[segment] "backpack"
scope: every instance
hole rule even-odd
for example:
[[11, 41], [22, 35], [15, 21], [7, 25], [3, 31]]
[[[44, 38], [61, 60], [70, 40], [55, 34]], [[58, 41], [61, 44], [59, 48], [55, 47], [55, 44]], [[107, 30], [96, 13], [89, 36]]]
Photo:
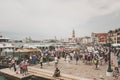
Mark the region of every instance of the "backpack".
[[27, 69], [27, 65], [23, 64], [22, 69], [26, 70]]

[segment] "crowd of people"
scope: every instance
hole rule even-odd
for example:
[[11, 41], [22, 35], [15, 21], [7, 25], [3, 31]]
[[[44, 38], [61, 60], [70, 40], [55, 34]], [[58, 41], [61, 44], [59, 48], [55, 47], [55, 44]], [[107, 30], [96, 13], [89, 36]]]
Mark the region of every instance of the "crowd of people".
[[[108, 64], [108, 58], [109, 58], [108, 54], [110, 51], [110, 53], [115, 55], [116, 57], [117, 55], [118, 65], [119, 66], [112, 66], [113, 72], [114, 77], [118, 76], [119, 70], [118, 68], [120, 67], [120, 50], [115, 50], [117, 49], [110, 47], [112, 48], [105, 47], [107, 46], [99, 45], [87, 45], [83, 46], [79, 49], [69, 50], [65, 50], [65, 49], [61, 51], [55, 50], [50, 50], [52, 51], [47, 50], [43, 50], [41, 53], [37, 54], [30, 55], [30, 56], [26, 58], [26, 57], [20, 60], [18, 64], [20, 69], [20, 73], [24, 75], [26, 75], [28, 72], [27, 66], [29, 65], [33, 65], [40, 64], [40, 68], [43, 68], [43, 63], [45, 62], [49, 64], [50, 61], [54, 61], [55, 63], [55, 71], [59, 70], [58, 69], [59, 59], [64, 58], [64, 61], [65, 59], [67, 65], [70, 65], [70, 61], [74, 61], [75, 65], [77, 65], [79, 60], [80, 61], [82, 62], [86, 65], [95, 65], [95, 69], [98, 70], [99, 70], [99, 67], [104, 64]], [[17, 72], [16, 61], [13, 59], [15, 58], [12, 58], [10, 66], [10, 68], [13, 67], [15, 72], [16, 70]], [[113, 65], [114, 64], [111, 59], [111, 65]], [[55, 74], [54, 75], [55, 77]]]
[[[82, 61], [85, 65], [95, 65], [95, 69], [98, 70], [100, 69], [100, 66], [105, 65], [109, 65], [110, 62], [111, 64], [111, 68], [113, 73], [113, 77], [115, 77], [115, 80], [117, 80], [119, 75], [120, 61], [120, 50], [113, 47], [109, 47], [101, 45], [98, 45], [94, 46], [87, 46], [83, 49], [70, 51], [70, 50], [65, 51], [61, 54], [64, 55], [61, 57], [65, 58], [66, 64], [69, 65], [70, 65], [70, 61], [73, 60], [74, 60], [76, 66], [78, 63], [78, 61]], [[114, 62], [114, 60], [112, 60], [112, 57], [109, 63], [109, 54], [110, 52], [111, 56], [116, 56], [117, 58], [117, 62]], [[56, 62], [58, 65], [59, 58], [56, 58], [55, 56], [55, 68], [56, 66]], [[118, 63], [116, 66], [115, 63]], [[60, 57], [62, 56], [57, 55]]]

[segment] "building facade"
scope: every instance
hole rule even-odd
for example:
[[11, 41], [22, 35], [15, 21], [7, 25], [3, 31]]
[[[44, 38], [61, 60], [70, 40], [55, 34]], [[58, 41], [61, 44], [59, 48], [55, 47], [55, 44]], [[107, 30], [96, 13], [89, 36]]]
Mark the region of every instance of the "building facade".
[[80, 43], [85, 44], [91, 43], [91, 37], [85, 36], [86, 37], [82, 37], [80, 41]]
[[102, 44], [106, 44], [107, 43], [107, 39], [108, 33], [93, 33], [92, 32], [91, 37], [93, 43]]
[[110, 37], [112, 45], [113, 44], [120, 44], [120, 27], [119, 29], [111, 30], [108, 32], [108, 37]]

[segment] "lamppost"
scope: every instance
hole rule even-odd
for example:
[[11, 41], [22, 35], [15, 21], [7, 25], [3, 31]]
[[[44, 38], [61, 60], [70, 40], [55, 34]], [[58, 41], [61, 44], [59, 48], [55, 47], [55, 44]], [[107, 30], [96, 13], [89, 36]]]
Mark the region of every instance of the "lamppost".
[[112, 41], [110, 37], [111, 35], [111, 31], [109, 31], [108, 34], [108, 44], [107, 42], [109, 50], [108, 55], [108, 59], [109, 63], [108, 61], [108, 67], [106, 75], [108, 76], [112, 76], [111, 61], [111, 41]]
[[15, 48], [13, 48], [13, 57], [14, 59], [15, 49]]

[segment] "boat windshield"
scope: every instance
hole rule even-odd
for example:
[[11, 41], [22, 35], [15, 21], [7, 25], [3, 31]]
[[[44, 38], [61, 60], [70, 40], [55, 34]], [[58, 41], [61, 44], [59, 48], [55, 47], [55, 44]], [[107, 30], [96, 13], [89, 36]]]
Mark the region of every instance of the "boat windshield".
[[0, 39], [0, 42], [8, 42], [10, 40], [6, 39]]

